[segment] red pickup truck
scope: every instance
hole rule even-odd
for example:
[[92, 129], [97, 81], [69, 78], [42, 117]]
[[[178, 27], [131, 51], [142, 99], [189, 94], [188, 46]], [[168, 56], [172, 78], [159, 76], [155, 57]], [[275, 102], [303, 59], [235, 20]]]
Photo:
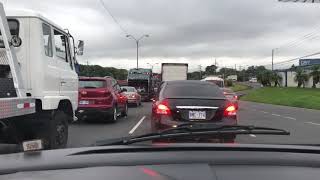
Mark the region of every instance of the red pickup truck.
[[127, 116], [128, 112], [128, 99], [123, 93], [119, 85], [115, 79], [111, 77], [79, 77], [79, 104], [77, 112], [77, 117], [81, 119], [92, 118], [97, 118], [102, 116], [106, 121], [116, 122], [119, 116]]

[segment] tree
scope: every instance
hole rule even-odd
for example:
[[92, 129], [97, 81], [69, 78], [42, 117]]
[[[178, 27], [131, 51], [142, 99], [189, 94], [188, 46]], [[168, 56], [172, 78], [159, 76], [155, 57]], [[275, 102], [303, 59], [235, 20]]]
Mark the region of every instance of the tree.
[[264, 71], [260, 71], [257, 76], [257, 80], [264, 86], [271, 86], [272, 79], [273, 73], [273, 72], [269, 70], [262, 70]]
[[300, 88], [302, 84], [303, 88], [305, 88], [305, 83], [309, 80], [309, 76], [305, 71], [300, 68], [297, 68], [296, 71], [296, 75], [294, 79], [294, 81], [298, 83], [297, 87]]
[[207, 66], [205, 70], [205, 74], [208, 75], [212, 75], [216, 74], [216, 71], [218, 67], [214, 65], [210, 65], [212, 66]]
[[320, 82], [320, 67], [318, 64], [317, 66], [313, 66], [312, 69], [312, 73], [311, 71], [310, 76], [314, 77], [313, 78], [313, 83], [312, 88], [316, 88], [316, 84]]
[[188, 73], [188, 80], [199, 80], [200, 76], [199, 77], [199, 72], [190, 72], [192, 73]]
[[80, 73], [79, 71], [79, 76], [98, 77], [112, 76], [113, 77], [118, 80], [123, 80], [127, 79], [127, 77], [128, 71], [124, 69], [119, 69], [111, 67], [102, 67], [98, 65], [80, 65], [79, 67]]
[[261, 73], [265, 71], [267, 69], [263, 66], [251, 66], [246, 70], [246, 74], [250, 77], [257, 77], [259, 73]]
[[280, 86], [279, 87], [281, 86], [280, 82], [282, 81], [282, 75], [281, 77], [278, 73], [274, 72], [273, 72], [271, 76], [271, 81], [274, 82], [274, 87]]
[[219, 70], [219, 74], [221, 75], [225, 75], [223, 76], [226, 77], [230, 75], [234, 75], [237, 74], [237, 71], [231, 68], [222, 68]]

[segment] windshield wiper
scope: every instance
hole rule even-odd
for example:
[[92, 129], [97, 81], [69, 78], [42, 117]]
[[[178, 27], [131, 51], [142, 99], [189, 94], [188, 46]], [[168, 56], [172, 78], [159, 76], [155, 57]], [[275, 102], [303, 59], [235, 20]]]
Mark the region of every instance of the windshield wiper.
[[188, 137], [199, 137], [205, 135], [217, 136], [223, 139], [223, 136], [230, 135], [250, 134], [273, 135], [290, 135], [290, 132], [282, 129], [277, 129], [273, 128], [252, 126], [238, 125], [217, 125], [210, 123], [187, 123], [178, 126], [178, 127], [170, 129], [157, 133], [151, 133], [138, 136], [125, 137], [121, 138], [104, 140], [98, 141], [93, 145], [97, 146], [118, 145], [127, 145], [135, 143], [153, 140], [174, 139]]

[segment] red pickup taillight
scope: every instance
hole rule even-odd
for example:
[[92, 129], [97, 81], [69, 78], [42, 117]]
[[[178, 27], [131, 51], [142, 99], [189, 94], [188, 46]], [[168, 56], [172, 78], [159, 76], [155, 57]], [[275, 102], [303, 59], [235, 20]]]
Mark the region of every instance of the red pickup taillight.
[[231, 116], [236, 116], [237, 115], [236, 108], [234, 105], [231, 105], [227, 106], [227, 107], [224, 111], [224, 116], [228, 116], [226, 117]]

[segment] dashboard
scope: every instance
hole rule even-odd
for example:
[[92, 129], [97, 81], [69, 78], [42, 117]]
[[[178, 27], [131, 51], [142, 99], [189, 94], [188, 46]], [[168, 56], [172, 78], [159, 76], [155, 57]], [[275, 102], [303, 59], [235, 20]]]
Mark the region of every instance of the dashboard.
[[235, 145], [197, 145], [197, 147], [189, 145], [175, 146], [164, 146], [151, 147], [141, 146], [120, 146], [58, 150], [54, 150], [30, 153], [21, 153], [5, 155], [0, 156], [0, 179], [12, 180], [39, 179], [54, 179], [65, 180], [74, 179], [81, 180], [88, 179], [93, 180], [108, 179], [135, 179], [139, 180], [148, 179], [174, 179], [195, 180], [196, 178], [200, 180], [213, 179], [226, 180], [243, 179], [247, 180], [254, 179], [264, 180], [275, 179], [301, 180], [316, 179], [320, 178], [320, 151], [319, 147], [299, 146]]

